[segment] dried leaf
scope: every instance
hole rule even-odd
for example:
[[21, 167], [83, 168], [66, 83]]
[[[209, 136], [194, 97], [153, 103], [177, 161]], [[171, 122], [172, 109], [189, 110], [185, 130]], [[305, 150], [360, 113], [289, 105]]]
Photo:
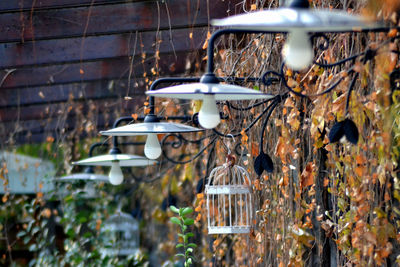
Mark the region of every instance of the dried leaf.
[[301, 190], [308, 186], [313, 185], [314, 181], [314, 177], [313, 164], [314, 163], [310, 162], [308, 163], [307, 163], [306, 167], [303, 171], [300, 178], [300, 186]]

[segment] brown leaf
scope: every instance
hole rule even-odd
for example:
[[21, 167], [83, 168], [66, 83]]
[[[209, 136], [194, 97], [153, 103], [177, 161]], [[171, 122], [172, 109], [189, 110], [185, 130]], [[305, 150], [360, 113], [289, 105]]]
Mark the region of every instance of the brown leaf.
[[307, 163], [306, 167], [303, 171], [300, 178], [300, 189], [302, 190], [306, 187], [311, 185], [314, 183], [314, 179], [313, 164], [314, 163], [310, 162], [308, 163]]
[[209, 30], [207, 33], [207, 37], [204, 43], [202, 48], [203, 50], [207, 49], [208, 45], [208, 42], [211, 36], [211, 34]]

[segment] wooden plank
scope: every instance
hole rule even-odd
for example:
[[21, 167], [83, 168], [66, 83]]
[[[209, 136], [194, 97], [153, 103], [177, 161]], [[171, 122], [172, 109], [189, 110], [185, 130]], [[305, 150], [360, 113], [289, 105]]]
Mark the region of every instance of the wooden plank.
[[[4, 140], [2, 144], [9, 143], [23, 144], [28, 143], [42, 143], [47, 142], [47, 137], [52, 137], [56, 140], [58, 140], [67, 134], [69, 134], [74, 130], [73, 128], [64, 131], [60, 134], [60, 130], [56, 131], [48, 131], [40, 133], [32, 133], [28, 132], [28, 133], [23, 132], [15, 133], [11, 136], [2, 136], [0, 133], [0, 141]], [[89, 137], [89, 135], [85, 132], [81, 132], [83, 133], [78, 133], [73, 135], [81, 139]], [[94, 135], [90, 135], [91, 138]]]
[[[54, 117], [50, 117], [39, 119], [16, 121], [11, 121], [5, 122], [0, 125], [0, 141], [4, 143], [11, 138], [18, 143], [22, 143], [33, 142], [33, 143], [44, 142], [48, 136], [52, 136], [56, 138], [58, 134], [66, 135], [71, 131], [76, 130], [77, 125], [81, 125], [81, 127], [87, 127], [77, 130], [81, 133], [83, 133], [83, 137], [89, 134], [93, 135], [97, 135], [98, 131], [111, 128], [114, 122], [118, 117], [123, 116], [115, 112], [111, 112], [107, 110], [99, 110], [90, 116], [89, 115], [86, 123], [82, 123], [82, 112], [77, 113], [71, 112], [66, 118]], [[136, 110], [141, 108], [145, 97], [143, 96], [134, 101], [129, 103], [131, 107], [124, 112], [125, 116], [131, 114], [133, 110]], [[87, 107], [84, 111], [87, 115]], [[92, 131], [94, 132], [87, 132], [87, 130]]]
[[[8, 133], [14, 135], [40, 134], [40, 133], [48, 135], [49, 133], [52, 134], [62, 131], [70, 131], [75, 128], [78, 123], [82, 124], [82, 118], [76, 115], [67, 117], [65, 120], [61, 120], [58, 118], [51, 118], [40, 120], [31, 120], [16, 122], [8, 122], [3, 124], [4, 128], [13, 130]], [[114, 122], [118, 117], [116, 114], [104, 113], [100, 113], [95, 115], [95, 120], [91, 121], [91, 125], [94, 126], [89, 128], [96, 132], [95, 135], [97, 135], [98, 131], [106, 129], [111, 128]], [[4, 137], [5, 135], [0, 130], [0, 135]]]
[[[32, 105], [64, 102], [81, 100], [85, 101], [93, 99], [118, 98], [124, 98], [124, 96], [137, 97], [138, 95], [143, 96], [145, 89], [145, 82], [143, 78], [141, 79], [137, 79], [131, 83], [129, 91], [127, 81], [97, 81], [89, 83], [85, 83], [64, 85], [52, 85], [48, 86], [13, 89], [8, 89], [0, 90], [0, 108], [5, 108], [20, 107]], [[136, 82], [138, 86], [135, 87]]]
[[[42, 66], [17, 69], [7, 76], [0, 88], [0, 92], [5, 88], [30, 87], [35, 87], [47, 85], [54, 85], [103, 80], [115, 80], [126, 79], [130, 76], [131, 80], [143, 77], [143, 73], [146, 73], [148, 77], [152, 75], [152, 70], [156, 65], [156, 60], [154, 56], [150, 56], [142, 62], [142, 57], [136, 57], [131, 60], [127, 57], [106, 59], [100, 61], [76, 63], [46, 66]], [[181, 74], [185, 72], [187, 66], [187, 62], [193, 62], [197, 57], [196, 53], [184, 52], [160, 54], [160, 58], [158, 64], [159, 75], [164, 76], [172, 76]], [[0, 72], [0, 81], [8, 73], [4, 70]]]
[[173, 1], [145, 1], [110, 5], [96, 6], [89, 8], [85, 7], [62, 9], [51, 9], [31, 12], [31, 11], [12, 13], [6, 13], [0, 14], [0, 32], [5, 33], [0, 36], [0, 42], [24, 42], [33, 40], [64, 38], [99, 35], [121, 33], [162, 30], [185, 27], [207, 26], [209, 22], [209, 18], [213, 18], [226, 16], [226, 10], [229, 3], [222, 1], [210, 1], [210, 13], [206, 4], [201, 4], [197, 1], [177, 0]]
[[56, 0], [58, 1], [50, 0], [39, 0], [41, 1], [33, 0], [2, 0], [0, 3], [0, 12], [17, 12], [29, 10], [35, 10], [55, 8], [65, 8], [69, 7], [70, 8], [75, 7], [90, 6], [108, 4], [112, 4], [128, 2], [135, 2], [140, 0]]
[[[32, 42], [23, 44], [11, 43], [13, 44], [0, 44], [0, 69], [11, 68], [17, 68], [23, 66], [36, 66], [45, 64], [70, 63], [76, 62], [91, 61], [109, 58], [133, 56], [141, 55], [144, 53], [148, 56], [155, 55], [156, 51], [156, 37], [154, 32], [144, 32], [137, 35], [133, 34], [126, 34], [102, 36], [95, 36], [84, 38], [74, 38], [55, 40], [48, 40]], [[206, 36], [207, 28], [197, 28], [193, 29], [180, 29], [169, 31], [160, 31], [159, 53], [165, 53], [194, 50], [201, 48]]]
[[88, 114], [89, 112], [98, 113], [99, 111], [106, 112], [113, 112], [116, 110], [122, 114], [129, 114], [135, 112], [136, 104], [136, 100], [142, 103], [144, 102], [137, 99], [127, 101], [119, 98], [115, 99], [111, 98], [109, 99], [105, 99], [85, 101], [78, 101], [70, 103], [62, 103], [50, 104], [36, 105], [24, 107], [22, 109], [17, 107], [0, 109], [0, 121], [3, 123], [10, 121], [38, 120], [45, 119], [43, 120], [53, 117], [71, 116], [75, 114]]

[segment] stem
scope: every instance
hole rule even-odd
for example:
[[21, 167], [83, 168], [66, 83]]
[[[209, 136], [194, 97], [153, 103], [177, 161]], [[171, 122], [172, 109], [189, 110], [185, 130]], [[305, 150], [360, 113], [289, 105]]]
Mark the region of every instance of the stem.
[[[186, 266], [187, 259], [187, 255], [186, 251], [187, 243], [184, 237], [183, 239], [183, 244], [184, 252], [185, 262], [184, 266]], [[184, 219], [181, 215], [182, 226], [181, 225], [182, 234], [185, 235], [185, 233], [184, 226], [188, 227], [184, 224]]]

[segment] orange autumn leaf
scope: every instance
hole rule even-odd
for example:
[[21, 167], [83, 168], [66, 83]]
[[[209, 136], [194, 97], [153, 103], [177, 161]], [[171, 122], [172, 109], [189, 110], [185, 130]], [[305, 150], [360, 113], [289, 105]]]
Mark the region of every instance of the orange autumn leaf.
[[289, 183], [289, 177], [286, 175], [280, 179], [279, 182], [279, 186], [287, 186]]
[[388, 36], [389, 37], [391, 38], [396, 36], [397, 32], [398, 32], [397, 29], [393, 28], [395, 29], [392, 29], [389, 31]]
[[202, 47], [203, 50], [206, 50], [208, 46], [209, 38], [210, 40], [211, 34], [209, 30], [207, 33], [207, 37]]
[[102, 220], [101, 219], [97, 219], [96, 224], [96, 230], [99, 231], [102, 223]]
[[248, 140], [248, 136], [245, 131], [244, 128], [241, 132], [242, 138], [241, 139], [242, 143], [247, 144]]
[[260, 180], [258, 179], [257, 178], [254, 182], [254, 186], [256, 190], [261, 191], [262, 189], [262, 187], [260, 185]]
[[303, 171], [300, 178], [300, 187], [302, 191], [305, 187], [312, 185], [314, 182], [314, 171], [313, 164], [314, 163], [311, 162], [307, 163], [306, 167]]
[[195, 219], [196, 222], [199, 222], [201, 219], [201, 213], [199, 213]]
[[285, 155], [286, 157], [285, 148], [286, 146], [283, 137], [279, 137], [277, 144], [275, 148], [275, 153], [274, 151], [275, 156], [280, 157], [281, 161], [285, 164], [286, 162]]
[[358, 165], [362, 165], [366, 162], [366, 158], [362, 155], [357, 155], [356, 158], [356, 164]]
[[138, 114], [134, 113], [135, 114], [131, 114], [131, 117], [135, 120], [137, 120], [138, 116]]
[[355, 170], [356, 175], [360, 177], [362, 177], [364, 172], [364, 167], [356, 167]]
[[251, 155], [256, 156], [259, 154], [259, 148], [258, 144], [254, 143], [252, 143], [251, 148], [252, 148], [251, 151]]

